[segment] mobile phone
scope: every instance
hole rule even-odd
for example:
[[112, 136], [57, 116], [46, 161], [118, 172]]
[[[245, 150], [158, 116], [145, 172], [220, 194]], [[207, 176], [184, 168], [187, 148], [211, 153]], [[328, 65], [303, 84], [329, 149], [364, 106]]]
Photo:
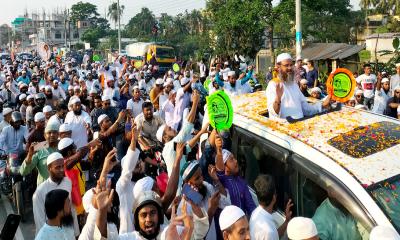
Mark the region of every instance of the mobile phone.
[[9, 214], [3, 227], [0, 234], [0, 239], [14, 239], [15, 234], [18, 228], [19, 224], [21, 220], [21, 216], [19, 215], [13, 214]]
[[201, 194], [190, 187], [190, 185], [186, 184], [185, 183], [182, 189], [182, 194], [183, 194], [194, 203], [197, 205], [199, 205], [202, 199], [203, 198]]
[[[183, 150], [183, 155], [187, 155], [186, 148], [185, 146]], [[177, 145], [176, 141], [175, 143], [174, 141], [174, 151], [176, 151]]]

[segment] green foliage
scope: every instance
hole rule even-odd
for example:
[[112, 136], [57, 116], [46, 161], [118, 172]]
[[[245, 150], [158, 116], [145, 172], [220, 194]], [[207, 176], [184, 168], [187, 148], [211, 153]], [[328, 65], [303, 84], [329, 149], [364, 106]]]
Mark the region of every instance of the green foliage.
[[90, 44], [92, 48], [96, 48], [99, 42], [99, 39], [105, 36], [105, 30], [99, 27], [93, 27], [95, 28], [91, 28], [84, 32], [81, 38], [81, 40], [86, 42], [90, 43]]
[[378, 27], [375, 31], [375, 33], [386, 33], [390, 32], [388, 28], [386, 27], [388, 26], [382, 26]]
[[74, 49], [77, 50], [83, 50], [85, 47], [86, 46], [82, 43], [77, 43], [76, 45], [75, 43]]
[[90, 3], [87, 3], [85, 3], [81, 1], [71, 6], [70, 19], [75, 23], [81, 20], [87, 20], [91, 22], [91, 23], [95, 23], [97, 18], [99, 15], [97, 12], [97, 6]]
[[114, 22], [115, 26], [116, 29], [119, 17], [121, 17], [125, 8], [125, 6], [124, 5], [120, 5], [118, 10], [118, 4], [115, 2], [108, 7], [108, 11], [107, 16]]
[[152, 35], [152, 29], [155, 24], [156, 24], [156, 20], [154, 14], [147, 8], [145, 7], [141, 9], [141, 12], [132, 17], [126, 26], [126, 33], [131, 37], [136, 38], [139, 40], [147, 40], [151, 39]]

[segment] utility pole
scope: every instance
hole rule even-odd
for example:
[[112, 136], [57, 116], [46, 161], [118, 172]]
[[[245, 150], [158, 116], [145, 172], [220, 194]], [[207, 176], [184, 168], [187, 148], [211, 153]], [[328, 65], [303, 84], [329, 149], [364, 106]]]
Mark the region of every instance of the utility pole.
[[67, 14], [67, 10], [65, 8], [64, 13], [64, 45], [66, 49], [67, 47], [67, 16], [68, 18]]
[[297, 57], [301, 57], [302, 49], [302, 37], [301, 18], [301, 0], [296, 0], [296, 55]]
[[120, 18], [121, 13], [120, 8], [120, 4], [119, 0], [117, 0], [118, 21], [118, 46], [119, 54], [121, 54], [121, 35], [120, 24], [120, 20], [121, 16]]

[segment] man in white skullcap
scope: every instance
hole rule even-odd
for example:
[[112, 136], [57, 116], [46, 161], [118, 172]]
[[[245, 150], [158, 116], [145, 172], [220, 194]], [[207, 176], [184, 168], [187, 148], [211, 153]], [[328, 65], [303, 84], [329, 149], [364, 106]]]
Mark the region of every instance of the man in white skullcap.
[[[241, 79], [238, 79], [238, 76], [237, 76], [235, 71], [229, 71], [227, 74], [227, 80], [223, 85], [224, 89], [229, 95], [233, 96], [242, 94], [249, 93], [252, 91], [251, 87], [248, 82], [251, 78], [252, 74], [252, 71], [249, 71], [249, 73], [247, 73], [246, 77], [242, 77]], [[219, 75], [216, 80], [219, 81]]]
[[[46, 223], [45, 202], [46, 197], [47, 193], [55, 189], [63, 189], [69, 193], [69, 199], [71, 199], [71, 195], [72, 185], [71, 181], [65, 176], [64, 167], [64, 160], [62, 155], [58, 152], [54, 152], [47, 157], [46, 163], [49, 174], [49, 178], [38, 186], [32, 198], [34, 219], [36, 228], [36, 233], [38, 233], [41, 227]], [[76, 238], [79, 234], [79, 228], [76, 213], [71, 203], [72, 208], [71, 208], [74, 224], [73, 224]]]
[[310, 90], [311, 96], [313, 98], [319, 100], [321, 99], [322, 90], [318, 87], [315, 87]]
[[35, 127], [29, 134], [26, 146], [26, 147], [28, 150], [30, 146], [33, 142], [37, 142], [37, 143], [45, 141], [45, 135], [44, 131], [46, 126], [46, 118], [44, 113], [42, 112], [37, 112], [34, 117]]
[[241, 209], [233, 205], [224, 208], [221, 213], [219, 218], [219, 222], [220, 228], [222, 232], [223, 238], [225, 240], [250, 240], [249, 224], [245, 214]]
[[54, 96], [58, 99], [64, 99], [64, 100], [66, 99], [66, 95], [62, 87], [59, 86], [59, 81], [57, 80], [53, 80], [53, 84], [52, 88], [53, 96]]
[[374, 101], [374, 105], [372, 109], [372, 112], [380, 114], [384, 114], [383, 113], [386, 107], [388, 101], [390, 97], [390, 85], [389, 80], [388, 78], [384, 78], [378, 77], [377, 85], [376, 88]]
[[67, 138], [71, 138], [72, 133], [72, 129], [70, 124], [64, 124], [66, 123], [62, 124], [61, 124], [59, 128], [59, 139]]
[[43, 107], [43, 113], [45, 114], [46, 120], [47, 122], [53, 114], [53, 110], [51, 106], [49, 105], [45, 105], [47, 106]]
[[395, 64], [396, 70], [396, 74], [392, 75], [390, 79], [390, 92], [391, 96], [394, 96], [394, 90], [396, 86], [400, 85], [400, 62]]
[[296, 217], [292, 219], [291, 219], [289, 223], [288, 222], [287, 230], [288, 238], [291, 240], [319, 240], [318, 233], [317, 229], [312, 219], [303, 217]]
[[154, 109], [155, 111], [159, 111], [159, 98], [162, 93], [164, 81], [162, 78], [158, 78], [155, 83], [155, 84], [151, 90], [149, 94], [150, 101], [153, 103]]
[[386, 108], [384, 112], [384, 115], [389, 116], [395, 118], [397, 118], [397, 109], [400, 105], [400, 85], [398, 85], [394, 87], [394, 95], [392, 98], [388, 99]]
[[163, 88], [162, 92], [159, 97], [159, 111], [162, 112], [163, 110], [163, 106], [165, 103], [169, 98], [169, 94], [170, 92], [173, 88], [174, 87], [173, 83], [173, 79], [171, 78], [167, 78], [163, 85]]
[[400, 237], [398, 233], [391, 227], [380, 225], [376, 226], [372, 229], [372, 230], [369, 237], [369, 240], [400, 240]]
[[64, 123], [70, 124], [70, 125], [72, 129], [72, 136], [71, 136], [74, 141], [74, 142], [78, 149], [84, 146], [88, 143], [88, 132], [90, 129], [91, 123], [91, 119], [88, 113], [82, 110], [81, 102], [79, 98], [73, 98], [72, 100], [71, 98], [72, 111], [69, 111], [66, 116], [65, 119]]
[[278, 76], [269, 82], [266, 91], [268, 112], [271, 119], [285, 119], [288, 117], [298, 119], [318, 113], [330, 108], [330, 101], [331, 97], [329, 95], [324, 101], [310, 105], [300, 90], [298, 85], [295, 80], [293, 61], [289, 53], [283, 53], [277, 56], [277, 66]]
[[128, 100], [127, 104], [127, 108], [131, 116], [131, 117], [136, 118], [140, 113], [141, 115], [142, 109], [143, 100], [141, 97], [141, 92], [138, 86], [134, 86], [132, 92], [132, 98]]
[[11, 114], [13, 111], [11, 108], [7, 107], [3, 109], [2, 113], [3, 119], [0, 123], [0, 134], [4, 127], [11, 125], [10, 124], [11, 118]]
[[28, 106], [27, 95], [25, 94], [21, 94], [19, 97], [20, 104], [21, 104], [19, 108], [19, 110], [21, 113], [23, 117], [23, 119], [26, 119], [26, 110]]

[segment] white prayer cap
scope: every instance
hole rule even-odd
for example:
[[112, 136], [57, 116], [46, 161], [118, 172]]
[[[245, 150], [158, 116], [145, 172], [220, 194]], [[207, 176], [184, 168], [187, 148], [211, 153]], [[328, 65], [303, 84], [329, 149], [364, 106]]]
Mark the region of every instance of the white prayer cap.
[[53, 80], [53, 84], [58, 84], [60, 82], [57, 80]]
[[151, 73], [151, 70], [147, 70], [146, 73]]
[[27, 95], [25, 94], [21, 94], [19, 97], [20, 102], [21, 101], [26, 99]]
[[320, 88], [319, 87], [315, 87], [311, 89], [311, 93], [314, 92], [322, 93], [320, 92], [322, 92]]
[[296, 61], [302, 60], [302, 57], [301, 56], [297, 56], [296, 59]]
[[301, 79], [300, 83], [303, 84], [307, 84], [309, 82], [305, 79]]
[[228, 80], [228, 75], [224, 74], [226, 75], [223, 75], [223, 80], [226, 81]]
[[387, 78], [383, 78], [381, 82], [382, 83], [389, 82], [389, 79]]
[[241, 218], [245, 216], [245, 214], [243, 211], [243, 210], [236, 206], [232, 205], [225, 207], [222, 211], [219, 218], [219, 222], [221, 231], [223, 231], [230, 227], [231, 226]]
[[398, 234], [393, 228], [386, 226], [375, 226], [371, 231], [369, 239], [372, 240], [400, 240], [400, 236]]
[[400, 84], [399, 84], [395, 86], [394, 89], [395, 90], [400, 90]]
[[148, 67], [151, 68], [152, 66], [150, 63]]
[[134, 79], [135, 78], [135, 74], [129, 74], [128, 79]]
[[109, 117], [105, 114], [101, 114], [98, 118], [98, 122], [99, 126], [104, 119], [108, 118]]
[[307, 59], [306, 57], [303, 61], [304, 63], [308, 63], [309, 61], [308, 57]]
[[69, 85], [68, 88], [68, 90], [73, 90], [75, 88], [71, 85]]
[[177, 92], [173, 89], [169, 92], [169, 96], [171, 96]]
[[229, 150], [223, 149], [222, 152], [223, 156], [223, 160], [224, 164], [226, 163], [229, 158], [232, 154]]
[[133, 191], [134, 198], [135, 198], [139, 197], [142, 192], [148, 191], [152, 191], [153, 186], [155, 182], [151, 177], [147, 176], [143, 178], [142, 178], [136, 182], [134, 186]]
[[215, 71], [211, 71], [213, 72], [210, 72], [210, 76], [213, 77], [216, 75]]
[[65, 123], [63, 125], [62, 123], [60, 127], [59, 128], [59, 132], [61, 133], [68, 132], [72, 131], [72, 129], [70, 125]]
[[45, 89], [47, 91], [52, 89], [51, 86], [47, 85], [46, 84]]
[[287, 230], [288, 238], [292, 240], [302, 240], [311, 238], [318, 235], [318, 232], [315, 224], [312, 219], [303, 217], [295, 217], [288, 222]]
[[229, 62], [227, 61], [223, 63], [225, 64], [223, 65], [229, 65]]
[[165, 81], [161, 78], [158, 78], [156, 81], [156, 85], [162, 85], [164, 82]]
[[170, 69], [168, 72], [168, 75], [171, 75], [173, 73]]
[[75, 86], [74, 89], [75, 90], [80, 90], [80, 87], [79, 86]]
[[3, 117], [4, 116], [8, 114], [12, 113], [13, 110], [12, 109], [7, 107], [8, 108], [4, 108], [2, 112]]
[[138, 85], [135, 85], [133, 88], [133, 90], [138, 89], [140, 89]]
[[50, 154], [47, 158], [47, 166], [54, 162], [55, 161], [61, 159], [63, 159], [63, 156], [58, 152], [54, 152]]
[[45, 120], [45, 116], [43, 112], [37, 112], [34, 117], [34, 122], [46, 121]]
[[70, 138], [63, 138], [59, 141], [58, 146], [58, 150], [61, 151], [65, 149], [73, 144], [73, 140]]
[[400, 67], [400, 63], [396, 63], [395, 65], [396, 69], [398, 67]]
[[98, 93], [96, 89], [93, 87], [89, 92], [89, 94], [97, 94]]
[[159, 127], [158, 131], [157, 129], [156, 137], [159, 142], [162, 142], [162, 138], [163, 136], [164, 130], [166, 126], [164, 123], [161, 127]]
[[81, 102], [79, 98], [80, 97], [73, 97], [72, 99], [71, 97], [70, 104], [72, 105], [78, 103], [80, 103]]
[[277, 58], [277, 63], [279, 63], [285, 60], [292, 60], [292, 58], [290, 54], [288, 53], [282, 53], [278, 55]]
[[173, 84], [173, 79], [171, 78], [167, 78], [164, 84], [164, 86], [171, 84]]
[[102, 98], [103, 103], [105, 101], [110, 101], [111, 100], [110, 96], [107, 95], [103, 95]]
[[181, 86], [183, 86], [187, 84], [190, 80], [191, 79], [185, 77], [181, 79], [180, 82]]
[[43, 113], [47, 113], [52, 111], [52, 109], [50, 105], [45, 105], [47, 106], [43, 107]]
[[26, 71], [24, 70], [22, 70], [21, 73], [26, 73]]
[[228, 77], [231, 77], [236, 75], [236, 72], [234, 71], [229, 71], [228, 73]]
[[357, 95], [361, 94], [362, 95], [363, 94], [363, 90], [359, 89], [357, 89], [355, 93], [355, 95]]
[[48, 123], [47, 124], [45, 129], [45, 133], [47, 133], [51, 131], [55, 131], [58, 132], [59, 130], [59, 123], [57, 122], [50, 122]]
[[34, 99], [34, 96], [32, 95], [28, 95], [27, 97], [27, 101], [28, 100]]

